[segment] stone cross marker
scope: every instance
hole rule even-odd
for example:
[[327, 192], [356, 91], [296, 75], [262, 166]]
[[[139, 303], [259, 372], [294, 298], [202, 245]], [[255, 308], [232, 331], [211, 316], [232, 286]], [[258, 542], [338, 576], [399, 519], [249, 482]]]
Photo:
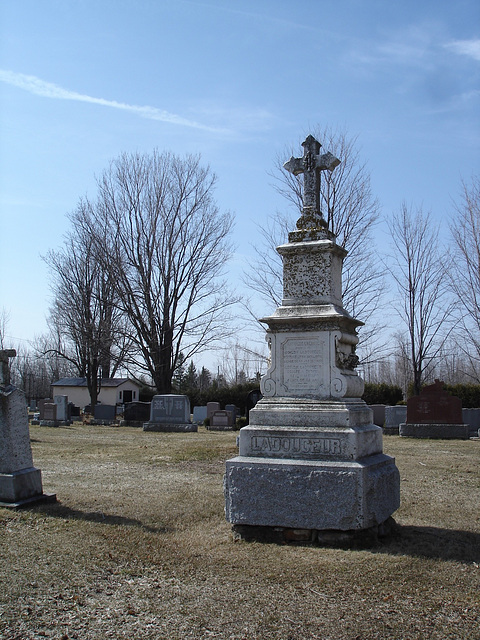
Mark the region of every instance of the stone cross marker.
[[319, 152], [322, 145], [310, 134], [302, 144], [304, 151], [303, 157], [299, 158], [292, 157], [283, 165], [285, 169], [295, 175], [304, 174], [303, 212], [303, 216], [309, 218], [321, 217], [321, 226], [326, 226], [320, 207], [320, 172], [323, 170], [333, 171], [334, 168], [340, 164], [340, 160], [334, 156], [330, 152], [320, 155]]
[[10, 384], [10, 375], [9, 358], [12, 358], [16, 356], [16, 351], [13, 349], [7, 349], [5, 350], [0, 350], [0, 385], [5, 387]]

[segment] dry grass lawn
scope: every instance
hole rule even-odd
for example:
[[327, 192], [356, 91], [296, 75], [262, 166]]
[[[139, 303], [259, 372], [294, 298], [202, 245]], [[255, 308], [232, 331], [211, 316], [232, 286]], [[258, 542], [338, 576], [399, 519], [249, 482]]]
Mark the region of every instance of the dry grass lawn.
[[226, 459], [236, 454], [235, 433], [159, 434], [131, 428], [94, 427], [77, 424], [67, 428], [30, 427], [35, 465], [42, 470], [45, 492], [56, 492], [59, 502], [19, 511], [0, 509], [0, 637], [6, 640], [25, 640], [42, 638], [91, 640], [116, 639], [236, 639], [331, 640], [416, 639], [480, 639], [480, 441], [435, 441], [384, 437], [385, 452], [396, 457], [401, 476], [402, 505], [395, 517], [400, 528], [397, 537], [370, 551], [238, 542], [232, 540], [229, 524], [224, 521], [222, 479]]

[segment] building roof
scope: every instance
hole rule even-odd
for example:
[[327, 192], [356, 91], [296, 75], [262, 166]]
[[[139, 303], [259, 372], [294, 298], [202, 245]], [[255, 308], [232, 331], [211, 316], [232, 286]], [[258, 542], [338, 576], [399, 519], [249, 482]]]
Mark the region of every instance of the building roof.
[[[87, 387], [86, 377], [74, 377], [72, 378], [63, 378], [50, 385], [52, 386], [85, 387]], [[140, 388], [140, 385], [134, 381], [128, 378], [103, 378], [101, 382], [101, 388], [112, 387], [117, 387], [124, 383], [129, 382], [134, 385]]]

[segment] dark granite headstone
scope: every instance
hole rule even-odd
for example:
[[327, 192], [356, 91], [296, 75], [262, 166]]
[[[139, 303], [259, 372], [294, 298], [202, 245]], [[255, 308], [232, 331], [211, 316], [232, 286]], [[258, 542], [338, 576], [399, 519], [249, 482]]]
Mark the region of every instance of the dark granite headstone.
[[94, 408], [94, 419], [101, 421], [110, 422], [115, 421], [116, 417], [116, 406], [114, 405], [97, 404]]
[[463, 424], [462, 409], [461, 400], [457, 397], [451, 395], [444, 391], [442, 381], [436, 380], [434, 384], [424, 387], [419, 396], [414, 396], [407, 401], [407, 416], [406, 423], [411, 424]]
[[258, 402], [263, 396], [259, 389], [254, 389], [248, 393], [246, 403], [246, 411], [247, 423], [249, 419], [249, 411], [256, 406]]
[[407, 401], [407, 412], [406, 423], [399, 425], [399, 435], [405, 437], [430, 438], [461, 439], [469, 439], [469, 426], [463, 423], [461, 400], [457, 397], [451, 395], [444, 391], [444, 383], [436, 379], [434, 384], [424, 387], [419, 396], [414, 396]]
[[150, 402], [132, 402], [130, 403], [126, 403], [124, 409], [124, 420], [127, 422], [144, 422], [149, 420], [150, 414]]

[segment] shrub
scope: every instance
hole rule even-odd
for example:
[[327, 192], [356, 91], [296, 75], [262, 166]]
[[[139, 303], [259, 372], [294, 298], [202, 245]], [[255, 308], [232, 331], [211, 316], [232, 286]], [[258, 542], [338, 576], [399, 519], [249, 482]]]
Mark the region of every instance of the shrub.
[[402, 401], [403, 399], [403, 394], [400, 387], [383, 383], [366, 383], [364, 392], [362, 399], [368, 404], [383, 404], [393, 406]]

